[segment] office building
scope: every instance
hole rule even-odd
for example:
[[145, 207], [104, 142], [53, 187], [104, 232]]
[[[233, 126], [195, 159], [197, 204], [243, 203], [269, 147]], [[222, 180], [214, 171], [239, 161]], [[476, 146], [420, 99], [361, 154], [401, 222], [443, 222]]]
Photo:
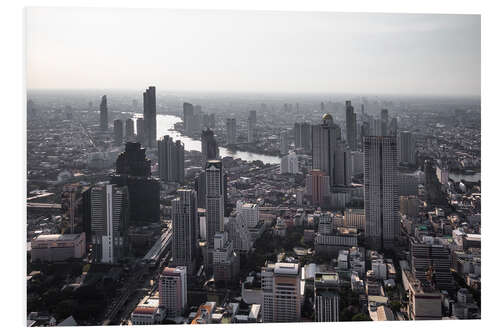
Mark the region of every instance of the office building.
[[287, 155], [286, 155], [281, 158], [280, 167], [280, 174], [299, 174], [298, 165], [298, 161], [296, 153], [292, 151]]
[[143, 146], [145, 141], [144, 136], [144, 118], [137, 118], [136, 122], [137, 130], [137, 142], [141, 143]]
[[440, 292], [434, 288], [429, 281], [422, 282], [414, 277], [410, 271], [403, 271], [403, 281], [405, 281], [408, 289], [408, 305], [407, 312], [410, 320], [442, 320], [442, 296]]
[[129, 214], [129, 197], [127, 188], [105, 183], [101, 183], [91, 188], [91, 226], [93, 250], [94, 255], [97, 261], [111, 264], [115, 263], [124, 255], [127, 248], [127, 238]]
[[188, 274], [193, 274], [196, 265], [195, 261], [197, 256], [197, 246], [199, 238], [199, 230], [198, 211], [196, 195], [195, 191], [187, 189], [179, 189], [177, 192], [178, 197], [172, 200], [172, 225], [173, 231], [172, 254], [174, 265], [187, 267]]
[[241, 216], [245, 224], [249, 228], [255, 228], [259, 222], [259, 207], [257, 204], [253, 203], [246, 203], [242, 201], [238, 200], [236, 204], [236, 210], [238, 215]]
[[333, 229], [333, 223], [332, 214], [328, 212], [323, 212], [319, 214], [318, 231], [318, 233], [325, 235], [331, 234]]
[[295, 123], [294, 126], [294, 140], [295, 148], [297, 149], [302, 148], [300, 149], [304, 149], [305, 152], [310, 152], [311, 150], [311, 124], [304, 122], [302, 123]]
[[354, 107], [351, 105], [351, 101], [347, 101], [345, 102], [346, 114], [346, 131], [347, 143], [350, 150], [357, 150], [357, 128], [356, 113], [354, 113]]
[[322, 170], [313, 169], [306, 176], [306, 195], [312, 205], [324, 207], [328, 207], [330, 204], [330, 197], [329, 176], [327, 176], [325, 172], [321, 171]]
[[329, 177], [330, 187], [333, 187], [335, 183], [335, 153], [337, 141], [341, 140], [341, 134], [340, 127], [333, 123], [333, 117], [329, 114], [325, 114], [322, 119], [322, 123], [317, 125], [312, 125], [312, 168], [321, 170], [323, 172]]
[[157, 139], [156, 116], [156, 92], [154, 86], [150, 86], [143, 94], [144, 121], [144, 143], [146, 147], [151, 148], [156, 148]]
[[213, 270], [214, 280], [217, 282], [224, 282], [229, 283], [238, 277], [239, 271], [239, 255], [234, 251], [232, 242], [229, 238], [227, 232], [217, 232], [214, 236], [213, 263]]
[[288, 152], [288, 145], [289, 147], [288, 138], [288, 134], [286, 130], [280, 132], [280, 155], [286, 155]]
[[160, 175], [160, 179], [165, 182], [171, 182], [184, 183], [184, 144], [179, 140], [173, 141], [173, 139], [167, 135], [165, 135], [162, 140], [158, 140], [158, 159]]
[[364, 204], [366, 216], [366, 238], [373, 248], [390, 248], [394, 246], [399, 237], [400, 224], [399, 211], [399, 179], [397, 163], [397, 150], [395, 137], [381, 137], [369, 136], [364, 138], [363, 150], [364, 152]]
[[296, 322], [300, 321], [301, 315], [301, 302], [300, 279], [300, 268], [298, 264], [292, 263], [286, 263], [280, 262], [275, 264], [269, 263], [261, 269], [261, 287], [263, 295], [263, 322], [267, 323], [274, 322]]
[[388, 136], [389, 134], [388, 130], [389, 124], [388, 110], [387, 109], [383, 109], [381, 110], [380, 123], [380, 135], [383, 136]]
[[334, 186], [338, 187], [339, 186], [343, 187], [351, 185], [352, 167], [352, 163], [350, 150], [349, 150], [344, 141], [337, 141], [334, 152]]
[[159, 303], [160, 307], [164, 307], [166, 311], [166, 318], [173, 318], [182, 316], [187, 304], [187, 271], [186, 267], [180, 266], [175, 267], [165, 267], [160, 275], [158, 286], [159, 290]]
[[248, 124], [248, 142], [252, 143], [256, 141], [256, 123], [257, 119], [256, 114], [256, 110], [251, 110], [249, 111]]
[[393, 118], [391, 118], [391, 120], [389, 124], [388, 131], [388, 135], [391, 136], [397, 136], [398, 134], [398, 129], [397, 118], [395, 117]]
[[230, 118], [226, 119], [226, 128], [227, 144], [229, 145], [233, 145], [237, 143], [236, 128], [236, 119], [234, 118]]
[[193, 133], [194, 110], [194, 106], [190, 103], [184, 102], [183, 105], [183, 120], [184, 130], [186, 135], [192, 135]]
[[229, 240], [232, 242], [233, 248], [236, 252], [241, 253], [248, 253], [252, 247], [252, 243], [251, 236], [249, 231], [248, 222], [242, 215], [237, 213], [230, 216], [228, 223], [224, 226], [227, 231]]
[[365, 213], [363, 209], [346, 209], [344, 212], [344, 226], [346, 227], [355, 228], [359, 230], [365, 230], [365, 224], [366, 222], [365, 217]]
[[108, 112], [107, 101], [107, 97], [105, 94], [103, 97], [102, 95], [100, 106], [100, 128], [102, 131], [106, 131], [108, 128]]
[[114, 144], [117, 145], [121, 145], [123, 142], [123, 122], [121, 119], [117, 119], [113, 121], [114, 127], [113, 126], [114, 137]]
[[111, 177], [111, 183], [121, 186], [127, 186], [130, 199], [130, 225], [146, 225], [154, 222], [158, 222], [160, 217], [160, 185], [158, 181], [151, 177], [151, 161], [146, 158], [146, 150], [142, 148], [140, 143], [131, 142], [127, 142], [125, 146], [125, 151], [118, 156], [116, 163], [116, 171]]
[[135, 132], [134, 129], [134, 122], [131, 118], [127, 118], [125, 124], [125, 137], [127, 141], [133, 141]]
[[207, 130], [202, 131], [201, 139], [202, 143], [202, 167], [205, 167], [207, 161], [217, 159], [219, 158], [219, 149], [213, 131], [209, 129], [205, 129]]
[[415, 148], [416, 149], [415, 139], [412, 133], [408, 131], [404, 131], [399, 133], [398, 140], [398, 147], [399, 151], [398, 158], [399, 162], [405, 164], [414, 165], [416, 162]]
[[340, 297], [339, 295], [340, 281], [338, 273], [322, 273], [316, 272], [314, 278], [314, 299], [315, 321], [318, 322], [334, 322], [339, 321], [339, 303]]
[[215, 234], [218, 233], [223, 232], [224, 222], [224, 174], [222, 162], [219, 160], [208, 160], [205, 168], [206, 186], [206, 205], [207, 239], [208, 247], [213, 248]]

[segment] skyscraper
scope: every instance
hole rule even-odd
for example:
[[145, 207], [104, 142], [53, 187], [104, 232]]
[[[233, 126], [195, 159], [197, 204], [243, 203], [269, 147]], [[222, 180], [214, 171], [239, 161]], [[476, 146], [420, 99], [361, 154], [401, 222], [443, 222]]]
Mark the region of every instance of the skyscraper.
[[123, 142], [123, 121], [120, 119], [115, 119], [113, 125], [114, 123], [113, 133], [114, 131], [114, 141], [115, 145], [121, 145]]
[[280, 154], [282, 155], [286, 155], [288, 152], [288, 148], [289, 144], [288, 143], [288, 134], [286, 130], [284, 130], [280, 132]]
[[334, 186], [349, 186], [351, 183], [352, 169], [351, 156], [350, 151], [346, 145], [345, 141], [337, 141], [335, 146], [334, 157]]
[[333, 187], [335, 183], [335, 155], [334, 157], [337, 142], [341, 137], [340, 127], [333, 123], [333, 118], [329, 113], [322, 116], [322, 124], [312, 125], [312, 168], [321, 170], [327, 175], [329, 176], [330, 186]]
[[155, 148], [157, 139], [156, 134], [157, 133], [156, 126], [156, 95], [154, 86], [150, 86], [143, 94], [144, 120], [144, 142], [145, 146], [151, 148]]
[[381, 134], [382, 136], [386, 136], [389, 135], [388, 131], [389, 123], [388, 110], [386, 109], [382, 109], [381, 111], [381, 115], [380, 119], [381, 123]]
[[251, 143], [256, 141], [256, 123], [257, 119], [256, 114], [256, 110], [251, 110], [249, 111], [248, 124], [248, 142], [250, 142]]
[[162, 140], [158, 140], [158, 160], [160, 172], [160, 180], [167, 182], [173, 182], [182, 183], [184, 180], [184, 144], [178, 139], [175, 143], [172, 138], [167, 135], [165, 135]]
[[202, 132], [201, 138], [202, 144], [202, 167], [205, 167], [206, 162], [209, 160], [218, 159], [219, 155], [219, 151], [216, 139], [215, 139], [213, 130], [207, 129], [203, 131]]
[[137, 124], [136, 122], [137, 130], [137, 142], [141, 143], [141, 145], [144, 145], [145, 138], [144, 131], [144, 118], [137, 118]]
[[98, 261], [105, 263], [116, 263], [124, 254], [127, 247], [128, 217], [128, 192], [126, 187], [121, 187], [104, 183], [94, 186], [91, 190], [91, 228], [93, 248]]
[[286, 155], [281, 158], [280, 169], [280, 174], [288, 174], [286, 173], [294, 174], [298, 174], [299, 172], [297, 155], [292, 151], [287, 155]]
[[403, 163], [413, 165], [416, 163], [415, 154], [415, 139], [412, 133], [408, 131], [403, 131], [399, 133], [398, 140], [398, 146], [399, 152], [398, 157], [400, 162]]
[[228, 118], [227, 120], [226, 118], [226, 123], [227, 135], [226, 133], [227, 139], [227, 144], [232, 145], [236, 144], [236, 119], [234, 118]]
[[187, 286], [186, 267], [180, 266], [176, 267], [165, 267], [160, 275], [158, 289], [159, 287], [159, 306], [164, 307], [165, 309], [167, 318], [173, 318], [181, 316], [187, 304]]
[[268, 263], [266, 267], [262, 267], [261, 274], [261, 287], [263, 295], [263, 322], [296, 322], [300, 321], [301, 315], [300, 271], [299, 264], [291, 263], [284, 263], [280, 262], [274, 264]]
[[186, 135], [192, 135], [193, 133], [194, 110], [193, 104], [185, 102], [183, 104], [183, 116], [184, 130]]
[[315, 273], [314, 284], [315, 320], [317, 322], [332, 322], [339, 321], [339, 302], [340, 298], [339, 294], [340, 284], [338, 273]]
[[106, 131], [108, 128], [108, 115], [107, 100], [107, 96], [105, 95], [103, 95], [101, 99], [100, 108], [100, 127], [102, 131]]
[[366, 217], [366, 235], [367, 239], [373, 248], [389, 248], [393, 247], [399, 236], [400, 225], [399, 212], [399, 177], [397, 163], [397, 149], [396, 138], [392, 136], [387, 137], [381, 136], [368, 136], [364, 138], [364, 202]]
[[155, 179], [151, 178], [151, 161], [146, 158], [146, 150], [142, 148], [140, 143], [127, 142], [125, 146], [125, 151], [118, 156], [116, 163], [116, 170], [115, 174], [111, 176], [111, 183], [121, 186], [127, 186], [130, 198], [130, 220], [132, 225], [145, 225], [150, 223], [159, 221], [160, 207], [160, 183]]
[[222, 162], [219, 160], [208, 160], [205, 167], [206, 187], [206, 210], [207, 232], [207, 239], [209, 248], [213, 248], [215, 234], [223, 231], [224, 223], [224, 175]]
[[357, 148], [357, 130], [356, 113], [354, 113], [354, 109], [352, 105], [351, 104], [351, 100], [350, 102], [349, 100], [345, 102], [346, 106], [346, 131], [347, 141], [348, 147], [352, 150], [356, 150]]
[[172, 220], [173, 234], [172, 253], [174, 265], [187, 267], [188, 274], [192, 274], [196, 268], [195, 264], [197, 247], [197, 242], [199, 238], [198, 215], [197, 199], [195, 191], [188, 189], [179, 189], [177, 192], [178, 197], [172, 200]]
[[125, 124], [125, 136], [127, 141], [132, 141], [134, 138], [134, 123], [132, 119], [131, 118], [127, 118]]

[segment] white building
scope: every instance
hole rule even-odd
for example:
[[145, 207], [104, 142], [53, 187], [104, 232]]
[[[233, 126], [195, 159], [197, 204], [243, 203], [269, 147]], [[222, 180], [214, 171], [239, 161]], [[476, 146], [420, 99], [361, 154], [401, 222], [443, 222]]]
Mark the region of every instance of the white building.
[[174, 318], [182, 315], [187, 303], [187, 268], [184, 266], [179, 266], [177, 267], [166, 267], [160, 275], [159, 284], [159, 305], [165, 308], [166, 316], [170, 318]]
[[297, 174], [299, 173], [298, 166], [298, 160], [296, 155], [295, 152], [290, 152], [289, 154], [284, 156], [281, 158], [280, 169], [280, 174]]

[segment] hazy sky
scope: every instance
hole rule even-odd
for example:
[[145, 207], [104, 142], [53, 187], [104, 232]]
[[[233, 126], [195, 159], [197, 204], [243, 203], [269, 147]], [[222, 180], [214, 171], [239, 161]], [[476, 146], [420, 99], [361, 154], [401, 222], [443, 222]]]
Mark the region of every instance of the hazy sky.
[[179, 91], [183, 90], [265, 92], [415, 94], [480, 95], [480, 15], [355, 14], [349, 13], [305, 12], [197, 11], [185, 11], [161, 9], [35, 8], [29, 8], [26, 13], [27, 83], [28, 89], [141, 89], [154, 84], [158, 90]]

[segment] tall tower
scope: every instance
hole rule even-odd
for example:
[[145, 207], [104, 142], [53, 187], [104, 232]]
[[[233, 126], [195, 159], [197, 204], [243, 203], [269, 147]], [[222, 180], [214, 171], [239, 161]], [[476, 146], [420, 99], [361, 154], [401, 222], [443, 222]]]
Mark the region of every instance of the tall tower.
[[184, 180], [184, 144], [178, 139], [175, 143], [172, 138], [167, 135], [165, 135], [162, 140], [158, 140], [158, 158], [160, 173], [160, 180], [167, 182], [173, 182], [182, 183]]
[[134, 123], [132, 119], [131, 118], [127, 118], [125, 124], [125, 136], [127, 141], [132, 141], [134, 138]]
[[251, 110], [249, 111], [248, 124], [248, 142], [250, 142], [251, 143], [256, 141], [256, 123], [257, 119], [256, 114], [256, 110]]
[[404, 131], [399, 133], [398, 140], [398, 146], [399, 152], [398, 157], [400, 162], [412, 165], [416, 164], [415, 153], [415, 139], [412, 133], [408, 131]]
[[382, 109], [381, 111], [381, 115], [380, 119], [381, 123], [381, 134], [382, 136], [386, 136], [389, 134], [388, 131], [389, 123], [388, 110], [386, 109]]
[[228, 118], [227, 120], [226, 118], [227, 140], [227, 144], [232, 145], [236, 144], [236, 119], [234, 118]]
[[396, 138], [392, 136], [368, 136], [364, 138], [363, 148], [364, 154], [364, 202], [366, 218], [366, 237], [373, 248], [390, 248], [394, 246], [399, 236], [400, 225], [399, 210], [399, 178], [397, 162], [397, 149]]
[[136, 124], [137, 130], [137, 142], [141, 143], [143, 146], [145, 141], [145, 137], [144, 130], [145, 132], [144, 125], [144, 118], [137, 118]]
[[156, 146], [156, 94], [154, 86], [150, 86], [143, 94], [144, 120], [144, 141], [146, 147], [153, 148]]
[[103, 95], [101, 99], [100, 108], [100, 127], [102, 131], [106, 131], [108, 128], [108, 115], [107, 100], [107, 96], [105, 95]]
[[223, 232], [224, 223], [224, 179], [223, 166], [221, 160], [208, 160], [205, 167], [206, 187], [206, 211], [207, 233], [207, 239], [209, 248], [213, 248], [214, 242], [214, 237], [216, 233]]
[[195, 191], [188, 189], [179, 189], [177, 192], [178, 197], [172, 200], [172, 213], [173, 239], [172, 248], [174, 265], [188, 267], [188, 274], [192, 274], [195, 268], [196, 250], [197, 249], [196, 245], [198, 238], [198, 209]]
[[173, 318], [181, 316], [187, 304], [187, 286], [186, 267], [179, 266], [177, 267], [165, 267], [160, 275], [159, 284], [159, 306], [164, 307], [166, 311], [166, 318]]
[[288, 134], [286, 130], [284, 130], [280, 132], [280, 154], [282, 155], [286, 155], [288, 152]]
[[207, 130], [202, 131], [201, 139], [202, 143], [202, 166], [205, 167], [206, 162], [209, 160], [218, 159], [219, 157], [219, 151], [218, 146], [216, 140], [214, 136], [214, 132], [209, 129], [205, 129]]
[[183, 122], [184, 130], [186, 135], [192, 135], [193, 133], [194, 110], [193, 104], [185, 102], [184, 104], [183, 102]]
[[98, 261], [105, 263], [116, 263], [119, 258], [123, 255], [127, 244], [128, 212], [128, 192], [127, 187], [122, 187], [104, 183], [94, 186], [91, 190], [91, 228], [92, 240]]
[[330, 186], [334, 186], [335, 182], [335, 175], [334, 171], [335, 167], [335, 156], [334, 158], [336, 143], [341, 137], [340, 127], [333, 123], [333, 118], [329, 113], [322, 116], [322, 124], [312, 125], [312, 169], [318, 169], [324, 172], [329, 176]]
[[114, 141], [115, 145], [121, 145], [123, 142], [123, 121], [120, 119], [115, 119], [113, 125], [114, 123], [113, 133], [114, 131]]
[[356, 114], [354, 113], [354, 109], [352, 105], [350, 100], [349, 100], [345, 102], [346, 106], [346, 129], [347, 143], [350, 149], [352, 150], [356, 150], [357, 148], [357, 129]]

